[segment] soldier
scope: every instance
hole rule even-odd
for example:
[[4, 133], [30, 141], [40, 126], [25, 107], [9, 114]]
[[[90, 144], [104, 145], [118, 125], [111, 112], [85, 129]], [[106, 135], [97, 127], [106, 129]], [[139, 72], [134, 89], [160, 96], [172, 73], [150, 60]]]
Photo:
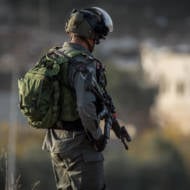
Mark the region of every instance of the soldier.
[[56, 184], [58, 190], [101, 190], [105, 189], [103, 162], [104, 159], [101, 151], [103, 151], [106, 145], [106, 140], [100, 127], [99, 126], [98, 114], [100, 109], [99, 103], [94, 93], [87, 88], [91, 79], [96, 80], [98, 84], [105, 85], [106, 81], [104, 75], [104, 69], [102, 65], [92, 54], [95, 45], [100, 43], [100, 39], [104, 39], [110, 31], [111, 33], [113, 29], [112, 19], [106, 11], [97, 7], [92, 7], [79, 10], [73, 10], [66, 24], [65, 28], [70, 38], [70, 42], [65, 42], [61, 48], [59, 48], [59, 52], [63, 52], [65, 56], [71, 57], [62, 82], [63, 86], [63, 98], [60, 103], [62, 107], [61, 118], [62, 118], [61, 127], [53, 128], [48, 130], [43, 143], [43, 149], [48, 150], [51, 154], [52, 162]]

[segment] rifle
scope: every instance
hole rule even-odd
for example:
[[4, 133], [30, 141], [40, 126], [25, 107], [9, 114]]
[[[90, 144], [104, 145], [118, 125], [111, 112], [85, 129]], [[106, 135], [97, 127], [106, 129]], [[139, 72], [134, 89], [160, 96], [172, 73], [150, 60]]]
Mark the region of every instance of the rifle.
[[104, 131], [104, 137], [105, 135], [106, 139], [110, 139], [110, 130], [112, 129], [117, 137], [118, 138], [120, 139], [124, 146], [126, 150], [128, 150], [128, 146], [127, 143], [131, 141], [131, 138], [128, 132], [125, 127], [126, 126], [120, 126], [120, 125], [116, 117], [116, 110], [111, 97], [107, 92], [105, 88], [101, 87], [100, 86], [97, 82], [96, 79], [91, 76], [90, 76], [91, 78], [87, 81], [91, 82], [88, 86], [89, 90], [90, 90], [99, 98], [103, 105], [103, 109], [99, 115], [98, 114], [98, 119], [103, 119], [105, 120]]

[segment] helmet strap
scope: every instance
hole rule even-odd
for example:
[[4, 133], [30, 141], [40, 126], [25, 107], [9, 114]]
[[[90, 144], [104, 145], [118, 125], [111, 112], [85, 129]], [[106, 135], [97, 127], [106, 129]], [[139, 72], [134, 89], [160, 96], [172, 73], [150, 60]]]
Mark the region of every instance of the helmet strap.
[[87, 38], [83, 37], [79, 37], [87, 44], [88, 48], [88, 49], [91, 53], [93, 51], [95, 43], [95, 40], [93, 45], [92, 45]]

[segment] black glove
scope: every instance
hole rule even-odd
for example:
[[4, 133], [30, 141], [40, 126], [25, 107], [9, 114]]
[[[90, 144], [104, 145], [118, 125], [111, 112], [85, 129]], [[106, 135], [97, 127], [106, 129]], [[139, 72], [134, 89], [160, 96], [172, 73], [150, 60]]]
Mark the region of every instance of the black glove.
[[103, 135], [101, 135], [99, 139], [94, 141], [95, 143], [94, 142], [95, 148], [98, 152], [104, 151], [103, 150], [105, 149], [107, 142], [107, 140], [105, 136]]

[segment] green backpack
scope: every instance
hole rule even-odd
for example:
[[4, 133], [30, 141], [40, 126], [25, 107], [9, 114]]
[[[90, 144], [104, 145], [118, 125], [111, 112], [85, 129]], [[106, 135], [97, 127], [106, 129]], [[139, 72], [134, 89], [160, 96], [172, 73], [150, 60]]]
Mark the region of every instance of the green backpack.
[[[61, 90], [61, 86], [59, 81], [61, 68], [63, 64], [68, 64], [70, 58], [80, 54], [80, 51], [73, 51], [66, 55], [59, 51], [58, 52], [58, 48], [54, 48], [54, 49], [50, 51], [44, 56], [42, 58], [37, 64], [24, 75], [24, 77], [18, 80], [18, 85], [20, 108], [21, 111], [27, 119], [30, 126], [36, 128], [51, 128], [55, 125], [58, 120], [60, 114], [60, 110], [61, 110], [59, 101], [60, 101]], [[54, 56], [52, 59], [52, 54]]]

